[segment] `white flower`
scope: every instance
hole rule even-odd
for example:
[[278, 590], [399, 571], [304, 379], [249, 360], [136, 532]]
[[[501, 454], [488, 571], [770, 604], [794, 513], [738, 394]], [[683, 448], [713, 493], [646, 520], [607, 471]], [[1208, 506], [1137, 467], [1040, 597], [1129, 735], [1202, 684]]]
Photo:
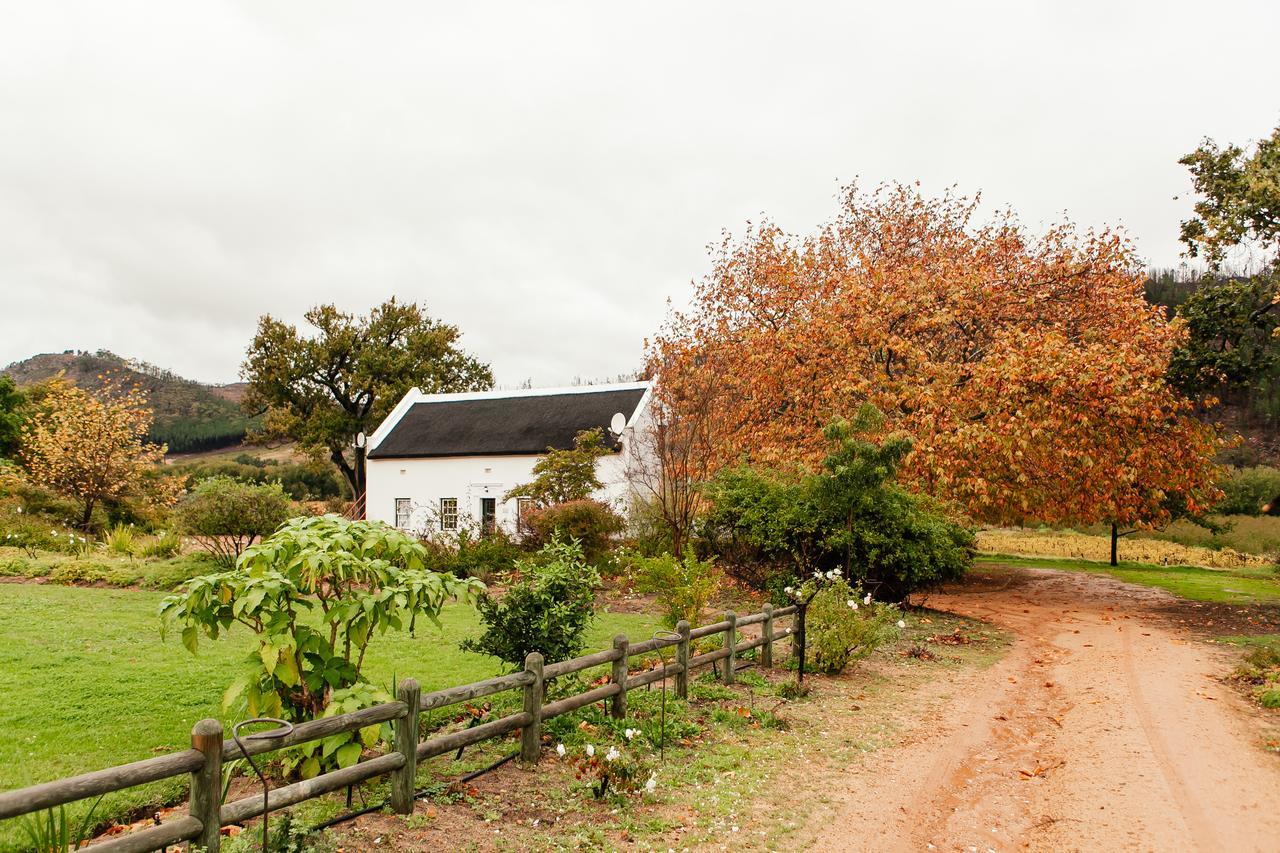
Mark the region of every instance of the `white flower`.
[[565, 747], [563, 743], [559, 743], [556, 747], [556, 752], [559, 757], [564, 757], [566, 753]]
[[646, 793], [651, 794], [655, 793], [657, 782], [656, 775], [651, 775], [646, 782], [644, 786]]
[[17, 507], [16, 511], [19, 515], [23, 513], [23, 508], [21, 507]]
[[58, 534], [57, 533], [56, 529], [54, 529], [50, 531], [50, 535], [52, 536], [56, 536]]
[[595, 747], [591, 744], [587, 744], [585, 751], [588, 757], [594, 757], [595, 751]]
[[627, 728], [624, 732], [624, 735], [627, 740], [631, 740], [638, 733], [636, 729]]
[[609, 762], [613, 762], [619, 758], [621, 754], [617, 748], [613, 746], [611, 746], [604, 759]]
[[898, 620], [897, 625], [898, 628], [903, 629], [907, 626], [904, 620]]
[[793, 593], [793, 587], [789, 586], [784, 587], [784, 592], [787, 596], [791, 596]]
[[864, 598], [863, 603], [867, 605], [870, 605], [872, 601], [872, 596], [869, 591]]
[[788, 634], [792, 633], [792, 628], [789, 627], [785, 629], [785, 633]]
[[851, 599], [846, 602], [848, 607], [854, 610], [858, 610], [858, 606], [857, 602]]

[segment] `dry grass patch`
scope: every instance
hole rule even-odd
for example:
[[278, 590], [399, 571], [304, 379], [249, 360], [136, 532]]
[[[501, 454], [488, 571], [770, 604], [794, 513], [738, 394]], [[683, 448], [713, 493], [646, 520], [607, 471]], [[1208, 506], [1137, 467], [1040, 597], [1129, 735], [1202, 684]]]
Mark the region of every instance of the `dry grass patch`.
[[[994, 529], [978, 531], [977, 548], [982, 553], [1085, 560], [1104, 563], [1110, 559], [1110, 540], [1108, 536], [1089, 535], [1070, 531], [1039, 531], [1020, 529]], [[1119, 541], [1118, 554], [1120, 561], [1166, 566], [1183, 565], [1217, 568], [1265, 567], [1275, 563], [1270, 556], [1246, 553], [1229, 548], [1216, 549], [1153, 539], [1125, 537]]]

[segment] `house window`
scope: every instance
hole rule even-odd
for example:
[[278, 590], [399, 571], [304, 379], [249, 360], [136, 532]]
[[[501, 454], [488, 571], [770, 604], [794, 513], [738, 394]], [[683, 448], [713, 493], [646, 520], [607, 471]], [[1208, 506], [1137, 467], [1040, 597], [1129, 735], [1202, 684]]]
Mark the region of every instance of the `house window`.
[[456, 530], [458, 526], [458, 502], [456, 498], [441, 498], [440, 503], [440, 518], [441, 530], [448, 531]]
[[517, 497], [516, 501], [517, 515], [517, 524], [518, 528], [522, 534], [527, 531], [528, 517], [534, 506], [532, 498], [527, 497]]
[[412, 514], [412, 502], [410, 498], [395, 498], [395, 526], [400, 529], [405, 529], [409, 526]]
[[481, 531], [486, 534], [495, 532], [496, 518], [496, 498], [488, 497], [480, 498], [480, 509]]

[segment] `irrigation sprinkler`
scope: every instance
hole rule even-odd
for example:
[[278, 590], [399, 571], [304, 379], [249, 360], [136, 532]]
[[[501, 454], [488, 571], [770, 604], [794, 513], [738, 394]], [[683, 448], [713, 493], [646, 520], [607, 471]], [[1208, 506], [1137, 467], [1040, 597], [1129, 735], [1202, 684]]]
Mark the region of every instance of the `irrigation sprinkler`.
[[277, 727], [269, 731], [245, 735], [244, 740], [267, 739], [274, 739], [287, 736], [293, 732], [293, 724], [279, 718], [265, 718], [257, 717], [236, 723], [232, 728], [232, 737], [242, 755], [261, 782], [263, 794], [263, 821], [262, 852], [267, 853], [269, 842], [268, 826], [269, 810], [269, 783], [263, 772], [252, 758], [241, 737], [240, 730], [243, 726], [271, 723]]
[[[665, 653], [666, 646], [660, 646], [656, 649], [662, 664], [660, 734], [660, 761], [665, 762], [665, 717], [667, 690], [667, 659]], [[651, 635], [653, 640], [681, 640], [682, 636], [674, 631], [664, 630], [658, 630]]]

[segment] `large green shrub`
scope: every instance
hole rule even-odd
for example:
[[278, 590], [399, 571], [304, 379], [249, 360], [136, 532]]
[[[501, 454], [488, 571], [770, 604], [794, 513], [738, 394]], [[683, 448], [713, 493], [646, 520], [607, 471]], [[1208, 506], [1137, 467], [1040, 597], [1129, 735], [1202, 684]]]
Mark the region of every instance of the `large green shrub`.
[[[255, 646], [246, 659], [244, 672], [228, 689], [223, 700], [228, 706], [242, 699], [250, 715], [283, 716], [294, 722], [358, 709], [391, 698], [365, 680], [362, 669], [369, 644], [388, 629], [412, 631], [420, 618], [436, 622], [441, 609], [450, 596], [470, 600], [483, 585], [426, 570], [424, 546], [389, 525], [329, 516], [292, 519], [270, 537], [245, 551], [232, 571], [194, 578], [178, 593], [163, 600], [158, 611], [165, 625], [179, 628], [184, 645], [195, 654], [201, 634], [216, 640], [237, 622], [255, 634]], [[359, 758], [361, 745], [370, 746], [381, 736], [376, 726], [304, 746], [286, 760], [286, 767], [310, 778], [327, 766], [348, 766]]]
[[225, 477], [216, 477], [197, 484], [194, 490], [177, 506], [176, 517], [181, 530], [195, 539], [228, 568], [234, 564], [242, 552], [258, 538], [272, 534], [292, 513], [292, 503], [278, 484], [252, 485]]
[[554, 538], [575, 540], [581, 545], [585, 559], [595, 564], [610, 548], [613, 538], [626, 529], [625, 520], [605, 503], [589, 499], [579, 499], [529, 511], [521, 521], [526, 547], [541, 548]]
[[517, 668], [523, 665], [526, 655], [537, 650], [548, 663], [572, 658], [584, 650], [584, 633], [594, 618], [594, 593], [600, 582], [600, 575], [584, 558], [580, 544], [553, 539], [532, 558], [519, 561], [515, 566], [521, 577], [500, 600], [482, 592], [477, 604], [484, 630], [481, 637], [464, 639], [460, 648], [493, 656]]
[[824, 584], [816, 593], [808, 605], [805, 624], [805, 649], [811, 654], [814, 668], [828, 674], [840, 674], [852, 662], [863, 658], [898, 636], [898, 623], [901, 614], [896, 606], [876, 601], [841, 578]]
[[690, 545], [686, 544], [684, 554], [680, 557], [667, 553], [652, 557], [635, 555], [629, 558], [636, 587], [641, 592], [653, 594], [664, 611], [663, 618], [666, 624], [673, 627], [681, 620], [686, 620], [692, 625], [698, 625], [702, 614], [721, 585], [723, 578], [713, 559], [699, 560]]
[[1261, 515], [1263, 506], [1280, 496], [1280, 469], [1267, 466], [1254, 466], [1256, 467], [1230, 469], [1225, 477], [1217, 484], [1224, 496], [1216, 508], [1216, 512], [1226, 515]]
[[[819, 473], [743, 467], [721, 471], [705, 491], [711, 507], [703, 522], [703, 534], [729, 565], [787, 564], [793, 577], [804, 578], [836, 568], [847, 579], [874, 591], [878, 598], [897, 602], [916, 590], [961, 577], [972, 561], [973, 539], [971, 532], [950, 520], [927, 498], [908, 492], [896, 483], [897, 467], [911, 447], [910, 439], [893, 435], [878, 443], [862, 436], [878, 432], [883, 417], [871, 407], [864, 407], [854, 422], [835, 421], [824, 432], [832, 447]], [[778, 579], [758, 572], [770, 586]]]

